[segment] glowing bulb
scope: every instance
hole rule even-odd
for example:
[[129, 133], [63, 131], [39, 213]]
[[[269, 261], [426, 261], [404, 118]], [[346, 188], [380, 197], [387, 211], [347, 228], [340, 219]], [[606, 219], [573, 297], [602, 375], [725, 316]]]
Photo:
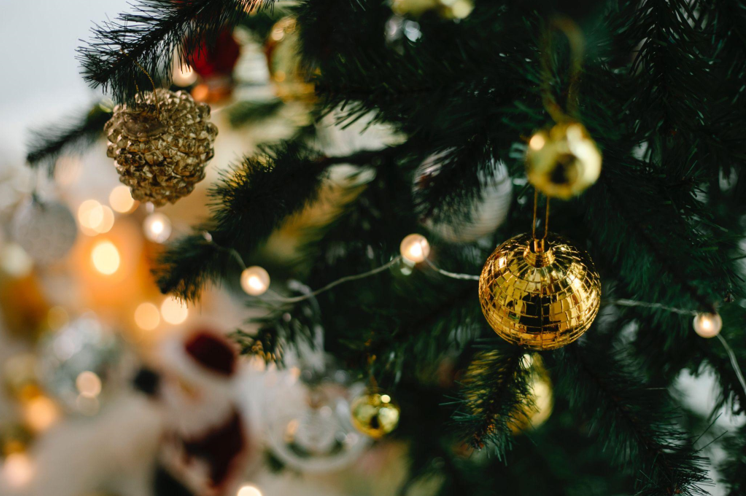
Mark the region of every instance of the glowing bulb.
[[128, 213], [133, 209], [135, 202], [131, 195], [129, 187], [123, 185], [119, 185], [112, 190], [109, 196], [109, 202], [113, 210], [119, 213]]
[[258, 296], [266, 292], [270, 284], [270, 277], [267, 271], [261, 267], [257, 266], [253, 266], [244, 270], [241, 275], [241, 285], [243, 290], [249, 295]]
[[76, 387], [81, 395], [87, 398], [94, 398], [98, 396], [102, 389], [102, 384], [98, 375], [90, 371], [84, 371], [79, 374], [76, 379]]
[[195, 83], [197, 79], [197, 75], [190, 66], [185, 64], [183, 65], [176, 60], [174, 66], [172, 76], [172, 81], [176, 86], [187, 87]]
[[154, 330], [160, 323], [160, 314], [158, 308], [153, 303], [145, 302], [139, 305], [135, 311], [134, 318], [137, 325], [142, 329], [147, 331]]
[[98, 226], [104, 222], [104, 211], [101, 204], [98, 201], [90, 199], [83, 202], [78, 209], [78, 221], [82, 231], [86, 234], [92, 236], [98, 234]]
[[115, 219], [113, 211], [109, 207], [105, 206], [101, 206], [101, 210], [102, 214], [101, 221], [92, 229], [99, 233], [104, 233], [109, 232], [112, 228], [114, 224]]
[[28, 402], [24, 410], [24, 418], [29, 427], [34, 431], [39, 432], [46, 430], [54, 424], [59, 418], [59, 411], [55, 402], [49, 398], [44, 396], [36, 396]]
[[543, 148], [545, 144], [545, 138], [540, 134], [536, 134], [530, 139], [529, 144], [530, 148], [534, 149], [535, 150], [539, 150]]
[[700, 313], [693, 319], [693, 326], [696, 333], [703, 338], [712, 338], [716, 336], [720, 333], [722, 326], [722, 320], [719, 314]]
[[400, 245], [400, 251], [403, 258], [410, 262], [417, 263], [424, 261], [427, 257], [430, 251], [430, 247], [426, 238], [419, 234], [410, 234], [403, 239]]
[[186, 305], [173, 297], [168, 297], [163, 302], [161, 306], [161, 314], [164, 320], [165, 321], [170, 324], [175, 325], [183, 323], [187, 318], [189, 313]]
[[262, 492], [254, 486], [250, 485], [243, 485], [237, 493], [237, 496], [262, 496]]
[[146, 218], [143, 224], [144, 234], [148, 240], [158, 243], [162, 243], [168, 239], [172, 231], [170, 219], [166, 215], [159, 213], [153, 213]]
[[385, 394], [380, 397], [382, 403], [388, 403], [391, 401], [391, 397], [388, 395]]
[[33, 476], [33, 466], [28, 456], [22, 453], [12, 453], [6, 457], [2, 472], [4, 478], [10, 487], [16, 488], [20, 488], [27, 485], [31, 480]]
[[120, 263], [120, 257], [119, 252], [114, 244], [109, 241], [101, 241], [95, 245], [92, 251], [91, 256], [93, 264], [97, 271], [105, 275], [110, 275], [114, 273], [118, 270]]

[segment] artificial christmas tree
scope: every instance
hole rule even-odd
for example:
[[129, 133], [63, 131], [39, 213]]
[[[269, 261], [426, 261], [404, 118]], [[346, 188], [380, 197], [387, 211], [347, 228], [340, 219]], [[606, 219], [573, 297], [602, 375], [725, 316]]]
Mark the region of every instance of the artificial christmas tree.
[[[293, 17], [304, 88], [315, 88], [310, 113], [316, 120], [333, 113], [340, 128], [367, 117], [402, 137], [390, 144], [331, 155], [320, 144], [317, 127], [307, 124], [234, 165], [211, 189], [209, 219], [167, 245], [153, 270], [162, 291], [193, 302], [209, 284], [245, 289], [248, 304], [268, 310], [257, 331], [239, 330], [234, 336], [245, 352], [276, 362], [324, 329], [325, 350], [363, 381], [371, 377], [399, 403], [399, 425], [385, 438], [406, 441], [410, 461], [402, 495], [419, 479], [437, 476], [437, 494], [703, 494], [709, 483], [708, 467], [719, 465], [724, 486], [738, 495], [745, 463], [730, 437], [725, 461], [713, 462], [703, 453], [704, 418], [686, 408], [675, 393], [680, 375], [713, 373], [720, 395], [713, 416], [723, 409], [737, 417], [744, 413], [744, 222], [745, 218], [744, 115], [744, 6], [731, 1], [617, 0], [571, 9], [564, 3], [479, 1], [450, 15], [438, 14], [454, 2], [423, 9], [373, 0], [346, 1], [306, 0], [285, 9], [281, 4], [227, 0], [138, 0], [137, 11], [95, 28], [93, 40], [79, 51], [86, 80], [121, 104], [134, 101], [151, 76], [156, 85], [168, 85], [174, 52], [188, 65], [197, 41], [207, 45], [238, 25], [267, 42], [278, 19]], [[505, 164], [515, 188], [508, 218], [489, 238], [461, 243], [417, 237], [415, 254], [400, 248], [407, 236], [422, 230], [420, 219], [457, 225], [468, 221], [497, 163]], [[342, 164], [364, 179], [351, 184], [331, 221], [315, 227], [293, 261], [258, 268], [273, 255], [264, 242], [291, 217], [313, 207]], [[87, 119], [69, 131], [41, 135], [28, 157], [32, 165], [54, 164], [50, 157], [98, 132]], [[552, 230], [574, 243], [528, 235], [505, 257], [490, 254], [503, 242], [536, 226], [536, 196], [532, 186], [553, 198]], [[540, 349], [543, 377], [552, 387], [552, 414], [528, 436], [514, 435], [537, 407], [536, 371], [526, 365], [529, 352]], [[405, 16], [419, 35], [388, 43], [385, 28], [393, 15]], [[693, 315], [715, 314], [722, 326], [718, 339], [705, 340], [702, 325], [693, 331]], [[425, 188], [412, 188], [422, 162], [437, 153], [440, 167]], [[476, 282], [485, 261], [512, 285]], [[571, 337], [547, 346], [530, 342], [554, 332]], [[495, 322], [519, 336], [508, 343], [494, 337]], [[482, 316], [480, 301], [489, 302], [490, 326]]]

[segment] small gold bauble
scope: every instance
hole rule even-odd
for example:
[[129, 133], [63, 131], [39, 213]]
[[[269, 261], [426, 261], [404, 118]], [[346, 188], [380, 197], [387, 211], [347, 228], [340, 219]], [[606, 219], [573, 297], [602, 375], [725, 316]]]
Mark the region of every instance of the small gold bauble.
[[[535, 429], [542, 425], [551, 415], [554, 403], [552, 391], [552, 385], [549, 374], [543, 365], [541, 357], [537, 355], [525, 354], [520, 365], [528, 372], [529, 401], [518, 406], [512, 414], [508, 422], [508, 426], [514, 435], [518, 435], [530, 429]], [[497, 350], [479, 351], [470, 363], [461, 381], [468, 392], [465, 396], [470, 411], [473, 415], [480, 416], [485, 414], [482, 398], [486, 397], [491, 393], [485, 388], [475, 387], [480, 377], [492, 370], [489, 364], [494, 364], [496, 359], [500, 358]]]
[[150, 202], [158, 207], [168, 202], [173, 203], [193, 190], [195, 185], [205, 177], [204, 171], [206, 164], [214, 155], [213, 144], [218, 131], [216, 126], [210, 122], [210, 106], [198, 103], [187, 93], [181, 90], [175, 93], [165, 89], [158, 89], [150, 92], [143, 92], [137, 95], [133, 104], [122, 104], [115, 107], [113, 115], [104, 127], [108, 140], [107, 156], [115, 160], [121, 182], [130, 187], [132, 197], [141, 202]]
[[578, 249], [559, 236], [550, 233], [544, 241], [544, 249], [527, 233], [512, 238], [501, 244], [487, 260], [479, 280], [479, 297], [483, 313], [488, 322], [498, 335], [510, 343], [538, 350], [549, 350], [564, 346], [578, 339], [591, 325], [599, 310], [601, 298], [601, 284], [600, 279], [588, 254]]
[[354, 400], [351, 406], [351, 419], [355, 428], [361, 432], [375, 439], [379, 439], [385, 435], [391, 432], [397, 427], [400, 416], [400, 409], [398, 405], [389, 395], [381, 393], [369, 393], [361, 396]]
[[544, 130], [536, 132], [529, 141], [526, 160], [528, 181], [548, 197], [567, 199], [582, 192], [596, 182], [600, 174], [602, 161], [601, 153], [583, 125], [574, 121], [558, 123], [548, 131]]
[[451, 19], [462, 19], [468, 17], [474, 8], [473, 0], [393, 0], [392, 9], [395, 14], [404, 15], [419, 16], [429, 11], [436, 11], [442, 18]]
[[274, 84], [277, 96], [284, 100], [294, 100], [309, 101], [314, 99], [314, 85], [309, 82], [309, 76], [308, 72], [301, 62], [299, 54], [299, 39], [296, 20], [291, 17], [285, 17], [277, 22], [272, 28], [265, 44], [264, 49], [271, 80]]

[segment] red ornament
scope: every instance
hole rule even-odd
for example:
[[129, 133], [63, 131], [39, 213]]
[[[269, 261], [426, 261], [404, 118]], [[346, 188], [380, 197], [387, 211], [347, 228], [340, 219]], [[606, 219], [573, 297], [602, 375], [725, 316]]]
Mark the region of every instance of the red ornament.
[[223, 29], [212, 44], [208, 43], [204, 37], [197, 45], [197, 48], [192, 51], [189, 58], [190, 65], [197, 74], [204, 78], [209, 78], [217, 76], [230, 76], [233, 72], [240, 55], [240, 46], [229, 29]]

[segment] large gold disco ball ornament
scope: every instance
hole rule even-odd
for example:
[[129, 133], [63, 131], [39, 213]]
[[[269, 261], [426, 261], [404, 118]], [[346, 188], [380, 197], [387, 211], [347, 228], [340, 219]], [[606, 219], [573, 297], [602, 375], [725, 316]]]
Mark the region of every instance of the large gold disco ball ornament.
[[579, 338], [591, 325], [599, 311], [601, 296], [601, 284], [600, 279], [589, 256], [557, 235], [549, 234], [544, 241], [544, 249], [527, 233], [512, 238], [501, 244], [487, 260], [479, 280], [479, 297], [483, 313], [488, 322], [498, 335], [510, 343], [536, 350], [551, 350], [567, 345]]
[[542, 130], [535, 133], [529, 141], [526, 159], [527, 177], [529, 182], [548, 197], [567, 199], [579, 194], [596, 182], [601, 172], [602, 156], [596, 144], [582, 124], [574, 121], [558, 123], [549, 130]]

